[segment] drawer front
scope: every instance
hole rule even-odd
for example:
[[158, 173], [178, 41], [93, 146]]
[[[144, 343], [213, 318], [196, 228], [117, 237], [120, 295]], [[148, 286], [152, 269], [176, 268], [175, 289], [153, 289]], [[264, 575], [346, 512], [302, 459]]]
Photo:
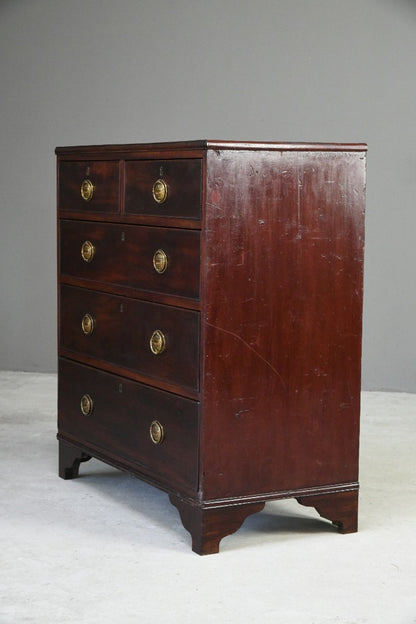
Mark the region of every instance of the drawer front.
[[[91, 444], [136, 464], [147, 473], [164, 482], [196, 490], [198, 478], [198, 416], [199, 404], [191, 400], [145, 386], [141, 384], [85, 366], [61, 359], [59, 365], [58, 408], [58, 424], [60, 433], [67, 434], [86, 444]], [[153, 440], [149, 433], [153, 422]]]
[[60, 220], [60, 264], [61, 274], [144, 290], [177, 295], [195, 299], [199, 299], [200, 269], [200, 235], [198, 231], [139, 226], [104, 224], [82, 221]]
[[83, 162], [61, 161], [59, 165], [59, 186], [58, 190], [59, 206], [60, 211], [78, 211], [90, 213], [98, 213], [117, 214], [119, 210], [120, 187], [119, 180], [119, 161], [103, 161]]
[[[199, 383], [199, 312], [100, 293], [85, 289], [61, 286], [60, 309], [60, 346], [77, 356], [91, 358], [135, 371], [151, 379], [164, 381], [198, 391]], [[156, 355], [152, 350], [162, 349]]]
[[125, 214], [140, 214], [156, 216], [167, 216], [200, 219], [201, 209], [202, 161], [198, 159], [183, 159], [185, 160], [143, 161], [126, 161], [125, 168]]

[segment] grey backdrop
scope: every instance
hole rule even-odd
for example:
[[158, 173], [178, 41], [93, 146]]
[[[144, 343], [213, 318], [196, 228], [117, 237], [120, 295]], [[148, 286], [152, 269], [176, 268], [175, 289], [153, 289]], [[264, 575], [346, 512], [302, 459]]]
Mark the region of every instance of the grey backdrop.
[[56, 319], [55, 145], [216, 138], [243, 140], [324, 141], [369, 142], [363, 357], [363, 388], [416, 392], [415, 186], [416, 174], [416, 4], [415, 0], [93, 0], [0, 0], [1, 141], [0, 160], [0, 369], [54, 371], [56, 366]]

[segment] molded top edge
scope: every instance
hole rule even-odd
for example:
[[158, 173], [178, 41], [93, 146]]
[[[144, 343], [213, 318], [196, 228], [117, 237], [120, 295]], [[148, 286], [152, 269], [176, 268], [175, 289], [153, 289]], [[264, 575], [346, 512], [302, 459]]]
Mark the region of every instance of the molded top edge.
[[248, 150], [293, 151], [367, 151], [367, 145], [364, 143], [322, 143], [312, 142], [308, 143], [294, 142], [266, 142], [211, 140], [198, 140], [194, 141], [160, 142], [151, 143], [125, 144], [90, 145], [57, 147], [54, 152], [58, 155], [64, 155], [72, 152], [81, 153], [95, 152], [96, 153], [107, 152], [137, 152], [154, 150], [158, 151], [171, 150], [205, 150], [209, 149], [216, 150]]
[[207, 148], [212, 149], [231, 149], [264, 150], [287, 151], [293, 150], [298, 151], [367, 151], [367, 144], [363, 143], [336, 143], [314, 142], [252, 142], [230, 141], [206, 141]]

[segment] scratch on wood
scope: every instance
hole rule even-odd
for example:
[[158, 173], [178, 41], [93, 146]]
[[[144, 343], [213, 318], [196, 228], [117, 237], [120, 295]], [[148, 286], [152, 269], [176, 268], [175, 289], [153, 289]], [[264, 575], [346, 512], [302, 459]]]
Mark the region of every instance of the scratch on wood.
[[211, 202], [206, 202], [206, 205], [219, 211], [224, 212], [224, 209], [216, 204]]
[[283, 387], [286, 389], [286, 385], [283, 379], [277, 369], [266, 359], [259, 353], [249, 344], [244, 340], [237, 334], [233, 332], [220, 327], [206, 321], [206, 325], [214, 329], [232, 336], [239, 341], [244, 344], [244, 346], [252, 352], [271, 369], [278, 378]]
[[298, 231], [296, 237], [296, 239], [302, 239], [302, 234], [301, 213], [301, 196], [303, 184], [301, 179], [302, 178], [298, 177], [297, 194], [297, 225]]

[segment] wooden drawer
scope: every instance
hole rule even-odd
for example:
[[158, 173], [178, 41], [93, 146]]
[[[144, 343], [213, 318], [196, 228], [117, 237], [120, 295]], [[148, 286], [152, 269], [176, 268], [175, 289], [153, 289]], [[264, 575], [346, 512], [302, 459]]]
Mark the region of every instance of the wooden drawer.
[[[96, 292], [90, 290], [65, 286], [60, 287], [60, 348], [73, 353], [75, 358], [88, 358], [98, 362], [98, 364], [107, 363], [137, 372], [153, 380], [160, 380], [198, 391], [199, 383], [199, 312]], [[161, 331], [165, 340], [165, 350], [156, 356], [152, 351], [150, 345], [152, 334], [157, 330]], [[85, 317], [84, 330], [88, 330], [88, 319], [84, 316], [88, 314], [93, 321], [93, 332], [87, 336], [82, 327], [82, 322]]]
[[[61, 434], [70, 436], [85, 445], [93, 445], [134, 463], [145, 472], [151, 473], [152, 477], [172, 486], [183, 486], [196, 490], [198, 478], [198, 420], [199, 404], [191, 400], [145, 386], [141, 384], [85, 366], [61, 359], [59, 364], [58, 423]], [[150, 427], [155, 420], [163, 427], [163, 440], [156, 444], [151, 440]], [[81, 398], [87, 394], [92, 402], [92, 412], [88, 413], [89, 400], [83, 401], [84, 414], [81, 410]]]
[[[83, 221], [60, 220], [60, 269], [62, 275], [120, 285], [146, 291], [151, 291], [182, 296], [194, 299], [199, 299], [200, 273], [200, 235], [199, 231], [113, 224], [105, 224]], [[154, 260], [159, 271], [163, 271], [163, 266], [157, 263], [156, 253], [160, 250], [166, 254], [167, 268], [162, 272], [157, 272], [154, 265]]]
[[[198, 159], [158, 160], [125, 161], [125, 213], [129, 215], [138, 214], [200, 219], [201, 209], [202, 161]], [[166, 199], [160, 203], [156, 201], [153, 194], [154, 186], [159, 179], [165, 184]]]
[[83, 162], [61, 161], [59, 165], [58, 186], [59, 211], [78, 211], [90, 213], [98, 213], [117, 214], [119, 210], [120, 187], [119, 182], [119, 161], [101, 161]]

